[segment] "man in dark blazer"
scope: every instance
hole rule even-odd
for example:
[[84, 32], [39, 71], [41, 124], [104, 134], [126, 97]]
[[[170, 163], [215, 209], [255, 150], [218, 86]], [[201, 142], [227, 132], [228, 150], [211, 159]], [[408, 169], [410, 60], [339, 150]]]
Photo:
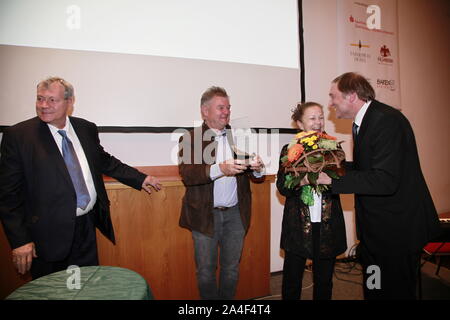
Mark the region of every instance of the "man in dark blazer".
[[[13, 262], [19, 273], [23, 274], [31, 269], [32, 278], [37, 278], [66, 268], [70, 265], [86, 266], [98, 264], [95, 227], [113, 242], [115, 241], [113, 228], [110, 217], [109, 202], [101, 174], [106, 174], [138, 190], [142, 188], [150, 193], [150, 186], [157, 190], [161, 187], [158, 179], [146, 175], [127, 165], [105, 152], [100, 143], [96, 125], [83, 119], [68, 116], [74, 105], [73, 85], [62, 79], [54, 77], [40, 82], [37, 87], [36, 117], [17, 124], [4, 131], [1, 146], [0, 171], [0, 218], [12, 249]], [[66, 165], [63, 134], [67, 136], [70, 146], [75, 152], [78, 165], [79, 181], [74, 182], [71, 166]], [[83, 205], [79, 205], [81, 196], [86, 200]], [[82, 185], [83, 192], [79, 192], [78, 185]]]
[[406, 117], [398, 110], [375, 100], [375, 91], [365, 78], [355, 73], [346, 73], [333, 80], [330, 91], [330, 105], [335, 108], [337, 118], [354, 119], [354, 141], [353, 162], [348, 164], [346, 176], [322, 182], [327, 183], [332, 182], [332, 192], [343, 194], [355, 193], [356, 224], [361, 262], [363, 266], [364, 283], [363, 283], [365, 299], [415, 299], [418, 270], [421, 250], [425, 244], [440, 233], [438, 216], [421, 170], [414, 134], [410, 124]]

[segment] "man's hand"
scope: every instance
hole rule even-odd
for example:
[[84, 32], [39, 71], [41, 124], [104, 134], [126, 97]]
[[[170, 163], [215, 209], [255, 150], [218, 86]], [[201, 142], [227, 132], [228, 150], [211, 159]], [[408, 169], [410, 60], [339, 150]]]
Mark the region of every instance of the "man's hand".
[[329, 185], [332, 183], [332, 179], [326, 174], [327, 173], [321, 172], [317, 180], [317, 184]]
[[252, 157], [250, 161], [250, 169], [256, 172], [261, 173], [264, 169], [264, 164], [261, 158], [257, 155], [256, 155]]
[[152, 187], [157, 191], [161, 190], [162, 186], [159, 180], [155, 177], [148, 175], [143, 182], [142, 187], [144, 190], [150, 194], [152, 193], [151, 187]]
[[246, 167], [242, 162], [241, 164], [238, 160], [230, 159], [219, 164], [220, 169], [225, 176], [234, 176], [243, 172], [247, 169], [247, 165]]
[[14, 265], [20, 274], [24, 274], [30, 270], [32, 262], [32, 259], [37, 257], [35, 249], [35, 243], [31, 242], [19, 247], [12, 250], [12, 260]]

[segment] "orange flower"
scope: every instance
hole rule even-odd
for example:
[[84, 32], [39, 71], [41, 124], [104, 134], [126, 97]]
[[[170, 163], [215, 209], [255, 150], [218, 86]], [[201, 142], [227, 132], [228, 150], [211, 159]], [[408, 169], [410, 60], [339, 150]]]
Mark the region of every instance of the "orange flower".
[[320, 136], [325, 139], [332, 140], [337, 140], [337, 138], [329, 135], [323, 132], [319, 134], [321, 135]]
[[316, 134], [317, 132], [313, 130], [309, 131], [302, 131], [296, 134], [296, 138], [299, 139]]
[[288, 151], [288, 155], [287, 153], [288, 159], [288, 161], [292, 163], [293, 162], [297, 160], [303, 152], [304, 151], [304, 147], [300, 144], [294, 144]]

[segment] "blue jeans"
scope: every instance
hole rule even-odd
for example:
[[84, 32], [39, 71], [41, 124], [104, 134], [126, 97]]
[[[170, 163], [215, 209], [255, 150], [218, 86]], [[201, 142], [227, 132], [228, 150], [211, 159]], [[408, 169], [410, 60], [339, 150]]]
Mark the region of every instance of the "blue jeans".
[[[234, 298], [239, 275], [239, 264], [242, 251], [245, 233], [242, 222], [238, 205], [237, 205], [225, 211], [214, 209], [212, 213], [214, 216], [214, 235], [212, 238], [201, 233], [194, 231], [192, 233], [194, 243], [195, 257], [197, 269], [197, 281], [201, 299], [208, 300], [230, 300]], [[220, 247], [220, 270], [219, 285], [217, 285], [216, 273], [217, 267], [218, 250]]]

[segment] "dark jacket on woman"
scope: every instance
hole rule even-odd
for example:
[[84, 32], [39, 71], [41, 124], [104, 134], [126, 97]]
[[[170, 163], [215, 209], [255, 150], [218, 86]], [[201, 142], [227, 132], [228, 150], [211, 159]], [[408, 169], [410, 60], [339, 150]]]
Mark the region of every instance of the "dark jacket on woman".
[[[309, 211], [309, 207], [300, 199], [301, 191], [301, 187], [297, 189], [289, 189], [284, 186], [285, 182], [285, 175], [284, 168], [281, 164], [281, 158], [288, 153], [286, 144], [281, 151], [278, 174], [277, 175], [277, 188], [281, 195], [286, 197], [283, 216], [281, 239], [280, 247], [285, 250], [302, 256], [308, 258], [313, 258], [312, 246], [312, 226]], [[322, 211], [320, 233], [320, 258], [328, 258], [335, 257], [344, 252], [347, 248], [345, 224], [340, 199], [338, 195], [334, 195], [329, 192], [322, 193]]]

